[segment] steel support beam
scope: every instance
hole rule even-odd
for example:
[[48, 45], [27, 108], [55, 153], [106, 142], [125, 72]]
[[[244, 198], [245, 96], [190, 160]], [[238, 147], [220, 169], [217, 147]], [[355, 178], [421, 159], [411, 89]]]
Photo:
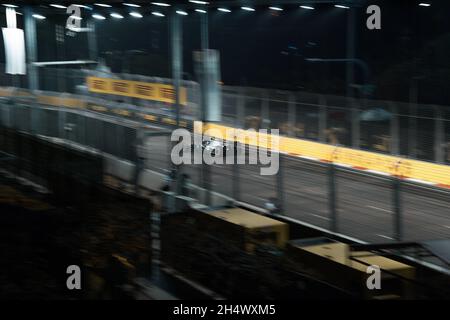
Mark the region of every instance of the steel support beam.
[[399, 155], [400, 153], [400, 147], [399, 143], [400, 141], [399, 139], [400, 135], [399, 118], [397, 104], [396, 106], [393, 102], [391, 105], [391, 111], [392, 117], [390, 123], [390, 137], [391, 135], [390, 144], [390, 153], [393, 155]]
[[[181, 18], [175, 11], [175, 9], [173, 9], [170, 14], [169, 23], [171, 51], [171, 59], [172, 75], [174, 91], [175, 103], [174, 105], [176, 114], [176, 126], [179, 127], [180, 121], [180, 88], [182, 72], [183, 68], [182, 53], [182, 35]], [[175, 190], [177, 195], [181, 194], [182, 187], [181, 183], [182, 170], [181, 166], [174, 166], [175, 171], [175, 175], [174, 179], [176, 184]], [[178, 142], [174, 142], [175, 145]]]
[[401, 195], [401, 180], [397, 177], [393, 177], [392, 180], [393, 193], [392, 194], [393, 205], [394, 219], [394, 239], [398, 241], [401, 241], [403, 237], [402, 218]]
[[32, 64], [37, 61], [37, 47], [36, 24], [36, 20], [32, 17], [33, 11], [31, 6], [26, 6], [24, 9], [24, 23], [26, 43], [27, 62], [28, 84], [28, 88], [31, 90], [39, 90], [39, 82], [38, 67]]
[[338, 230], [337, 214], [336, 191], [336, 176], [335, 178], [336, 172], [335, 165], [331, 162], [328, 167], [328, 196], [330, 216], [330, 230], [333, 232], [337, 232]]
[[89, 57], [90, 60], [97, 61], [98, 59], [98, 52], [97, 41], [96, 26], [93, 20], [93, 18], [89, 18], [87, 25], [88, 30], [89, 30], [87, 34], [88, 39]]
[[435, 162], [443, 164], [445, 163], [445, 145], [444, 141], [445, 139], [445, 130], [443, 117], [443, 113], [441, 107], [437, 106], [435, 106], [435, 139], [434, 144], [435, 158]]
[[[284, 173], [283, 160], [284, 162], [283, 155], [280, 153], [278, 154], [279, 158], [279, 170], [276, 176], [277, 198], [278, 202], [277, 207], [279, 213], [282, 213], [285, 207], [285, 202], [284, 181]], [[272, 151], [270, 152], [274, 152], [276, 151]]]
[[[208, 13], [205, 13], [200, 16], [200, 25], [202, 57], [202, 76], [200, 80], [201, 86], [201, 119], [204, 124], [207, 120], [208, 115], [207, 94], [208, 87], [207, 78], [207, 70], [209, 62], [209, 57], [208, 53], [209, 45], [209, 22]], [[210, 167], [202, 161], [201, 170], [202, 186], [205, 191], [205, 204], [210, 207], [211, 204], [211, 187], [212, 189]]]

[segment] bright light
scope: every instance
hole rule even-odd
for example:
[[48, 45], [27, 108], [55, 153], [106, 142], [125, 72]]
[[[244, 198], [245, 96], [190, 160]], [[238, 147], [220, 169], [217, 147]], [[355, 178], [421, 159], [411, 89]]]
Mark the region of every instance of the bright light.
[[342, 5], [333, 5], [337, 8], [346, 9], [350, 9], [350, 7]]
[[200, 9], [195, 9], [196, 12], [203, 13], [207, 13], [207, 11]]
[[188, 13], [184, 11], [178, 10], [175, 12], [180, 15], [186, 15], [184, 16], [188, 15]]
[[100, 20], [104, 20], [107, 19], [103, 16], [98, 14], [94, 14], [91, 16], [95, 19]]
[[137, 7], [135, 8], [141, 7], [141, 6], [137, 4], [127, 3], [123, 3], [123, 5], [131, 7]]
[[189, 2], [197, 4], [206, 5], [210, 3], [207, 1], [191, 0], [189, 0]]
[[164, 17], [165, 15], [159, 12], [152, 12], [152, 15], [160, 17]]
[[76, 20], [82, 20], [82, 17], [76, 16], [77, 15], [73, 15], [70, 17]]
[[420, 3], [419, 6], [428, 7], [432, 6], [431, 5], [430, 3]]
[[75, 6], [82, 8], [89, 9], [90, 9], [92, 8], [86, 5], [75, 4]]
[[219, 8], [216, 10], [223, 12], [230, 13], [231, 11], [231, 10], [224, 8]]
[[167, 3], [157, 2], [152, 2], [152, 4], [158, 6], [167, 7], [171, 6], [171, 5]]
[[137, 12], [130, 12], [129, 15], [136, 18], [143, 18], [143, 15]]
[[47, 18], [46, 17], [38, 14], [34, 14], [31, 16], [39, 20], [43, 20]]
[[3, 6], [11, 8], [18, 8], [18, 6], [17, 5], [9, 4], [3, 4]]
[[50, 4], [50, 6], [61, 9], [67, 9], [67, 7], [62, 5], [56, 4]]
[[112, 7], [112, 6], [108, 4], [98, 3], [94, 3], [94, 5], [102, 7], [107, 7], [108, 8]]
[[121, 14], [117, 13], [111, 13], [110, 16], [117, 19], [122, 19], [124, 18]]
[[268, 8], [271, 10], [278, 11], [283, 11], [283, 9], [279, 7], [275, 7], [273, 6]]
[[306, 9], [309, 10], [314, 10], [314, 7], [301, 5], [300, 8]]
[[99, 20], [105, 20], [106, 18], [100, 14], [95, 13], [95, 14], [92, 15], [92, 18]]
[[243, 10], [248, 11], [255, 11], [255, 9], [250, 7], [244, 7], [246, 6], [240, 8]]

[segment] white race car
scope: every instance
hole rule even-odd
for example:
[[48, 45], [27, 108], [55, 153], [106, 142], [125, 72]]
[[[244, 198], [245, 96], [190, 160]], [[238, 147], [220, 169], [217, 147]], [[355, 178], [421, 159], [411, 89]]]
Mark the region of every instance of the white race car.
[[228, 150], [229, 152], [230, 148], [227, 142], [223, 141], [217, 140], [213, 137], [208, 140], [203, 141], [201, 146], [197, 145], [194, 145], [194, 148], [202, 148], [202, 151], [206, 151], [212, 155], [212, 156], [221, 155], [225, 158]]

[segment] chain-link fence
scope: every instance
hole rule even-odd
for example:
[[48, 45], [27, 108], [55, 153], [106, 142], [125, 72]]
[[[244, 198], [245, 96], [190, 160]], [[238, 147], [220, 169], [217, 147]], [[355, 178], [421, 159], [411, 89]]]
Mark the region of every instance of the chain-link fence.
[[406, 103], [387, 101], [348, 99], [344, 97], [300, 92], [283, 92], [274, 90], [250, 88], [223, 87], [223, 116], [222, 121], [227, 124], [248, 129], [273, 128], [280, 128], [280, 134], [293, 137], [376, 152], [397, 155], [409, 158], [441, 163], [450, 163], [450, 112], [446, 106], [426, 105], [414, 105]]
[[[280, 129], [281, 135], [338, 145], [438, 163], [450, 164], [450, 109], [444, 106], [364, 99], [350, 99], [346, 97], [320, 94], [244, 87], [222, 86], [222, 123], [232, 126], [257, 129], [261, 128]], [[160, 78], [128, 74], [113, 74], [109, 72], [81, 69], [43, 67], [39, 69], [40, 90], [54, 92], [64, 92], [119, 103], [123, 103], [166, 115], [176, 115], [172, 104], [130, 97], [89, 92], [86, 83], [86, 77], [91, 76], [155, 83], [171, 84], [171, 79]], [[196, 82], [184, 80], [182, 86], [187, 87], [187, 104], [180, 109], [181, 117], [189, 119], [200, 119], [200, 87]], [[27, 77], [2, 74], [0, 78], [0, 86], [7, 86], [27, 88]]]

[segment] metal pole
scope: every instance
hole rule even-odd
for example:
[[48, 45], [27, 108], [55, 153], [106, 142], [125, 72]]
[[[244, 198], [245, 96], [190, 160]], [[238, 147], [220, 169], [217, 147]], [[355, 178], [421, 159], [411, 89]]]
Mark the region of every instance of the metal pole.
[[[209, 15], [207, 11], [206, 13], [202, 14], [201, 17], [201, 46], [202, 50], [208, 50], [209, 48]], [[206, 63], [205, 66], [207, 65]]]
[[145, 161], [143, 153], [144, 144], [145, 140], [143, 129], [139, 126], [136, 131], [135, 146], [135, 153], [134, 157], [135, 163], [134, 181], [133, 181], [135, 193], [137, 196], [139, 193], [139, 177], [142, 171], [145, 167]]
[[355, 34], [355, 9], [351, 7], [348, 11], [347, 24], [347, 51], [346, 55], [348, 60], [347, 65], [346, 80], [347, 78], [347, 98], [352, 111], [351, 114], [352, 115], [351, 122], [352, 146], [354, 148], [359, 149], [360, 145], [360, 130], [359, 115], [359, 111], [353, 100], [353, 92], [352, 85], [354, 82], [354, 63], [349, 61], [355, 60], [355, 43], [356, 39]]
[[347, 38], [346, 53], [348, 61], [346, 71], [346, 79], [347, 85], [346, 89], [348, 98], [352, 98], [353, 94], [351, 85], [354, 83], [354, 64], [349, 61], [355, 59], [355, 12], [353, 8], [348, 9], [347, 24]]
[[399, 141], [399, 134], [400, 136], [399, 127], [398, 110], [397, 106], [393, 103], [391, 105], [391, 109], [392, 117], [390, 123], [390, 136], [391, 134], [390, 150], [391, 154], [396, 155], [400, 154]]
[[[63, 51], [64, 49], [65, 36], [64, 31], [64, 26], [60, 25], [55, 25], [56, 43], [56, 50], [57, 60], [64, 60], [65, 56]], [[66, 91], [65, 76], [65, 66], [60, 66], [62, 67], [57, 67], [57, 78], [56, 78], [58, 90], [62, 92]]]
[[269, 104], [269, 100], [268, 94], [266, 90], [265, 89], [261, 97], [261, 128], [264, 129], [269, 129], [270, 127], [269, 122], [270, 124]]
[[330, 163], [328, 167], [328, 182], [329, 184], [328, 189], [330, 217], [330, 230], [333, 232], [337, 232], [338, 230], [337, 215], [336, 192], [335, 170], [335, 167], [333, 163]]
[[[201, 37], [202, 59], [202, 70], [203, 68], [201, 83], [201, 95], [202, 99], [201, 108], [202, 119], [201, 119], [204, 124], [207, 119], [207, 93], [208, 87], [207, 78], [208, 55], [209, 43], [209, 32], [208, 17], [208, 13], [205, 13], [200, 16]], [[201, 168], [202, 170], [202, 185], [205, 192], [205, 204], [209, 206], [211, 203], [211, 191], [210, 189], [212, 186], [210, 182], [211, 179], [210, 174], [210, 167], [202, 162]]]
[[288, 116], [289, 130], [288, 135], [292, 137], [295, 137], [296, 117], [296, 110], [295, 95], [291, 93], [290, 95], [289, 93], [288, 108]]
[[176, 123], [179, 127], [180, 109], [180, 87], [182, 71], [183, 67], [182, 62], [182, 31], [180, 17], [175, 11], [172, 11], [171, 17], [170, 21], [171, 21], [170, 31], [171, 47], [172, 69], [172, 75], [173, 81], [175, 102], [174, 105], [176, 113]]
[[417, 112], [418, 92], [417, 88], [418, 82], [418, 78], [413, 78], [411, 84], [410, 90], [409, 119], [409, 128], [408, 133], [409, 137], [408, 141], [409, 151], [409, 155], [412, 159], [417, 157]]
[[26, 42], [26, 46], [28, 65], [28, 86], [30, 90], [39, 90], [38, 72], [38, 68], [32, 64], [37, 61], [37, 48], [36, 25], [36, 20], [32, 16], [33, 12], [31, 6], [26, 6], [24, 9], [24, 23]]
[[233, 173], [232, 171], [233, 177], [233, 189], [232, 191], [233, 197], [236, 201], [240, 201], [241, 197], [240, 196], [240, 181], [239, 164], [237, 160], [239, 155], [238, 149], [239, 145], [238, 141], [234, 141], [234, 151], [233, 149], [234, 156]]
[[245, 129], [245, 98], [246, 100], [244, 89], [238, 91], [236, 95], [237, 99], [236, 108], [236, 117], [237, 115], [236, 122], [236, 127]]
[[402, 219], [401, 210], [402, 212], [401, 203], [401, 182], [399, 178], [397, 177], [393, 177], [392, 180], [393, 192], [394, 226], [394, 237], [397, 241], [401, 241], [403, 236], [402, 223]]
[[88, 22], [87, 23], [87, 28], [89, 29], [88, 34], [88, 40], [89, 56], [90, 60], [95, 61], [97, 61], [98, 57], [97, 37], [96, 30], [96, 26], [93, 20], [93, 18], [89, 18]]
[[[172, 69], [172, 73], [174, 92], [175, 103], [173, 105], [176, 111], [176, 124], [179, 128], [180, 120], [180, 87], [182, 71], [182, 31], [180, 17], [175, 11], [175, 9], [172, 9], [170, 17], [170, 35], [171, 51]], [[176, 194], [181, 194], [182, 186], [180, 182], [181, 176], [181, 166], [174, 166], [175, 172]]]
[[443, 121], [443, 117], [441, 107], [437, 106], [435, 106], [435, 139], [434, 143], [435, 157], [435, 161], [438, 163], [445, 163], [444, 148], [444, 142], [445, 130]]
[[[276, 176], [277, 177], [277, 181], [276, 185], [277, 189], [277, 196], [278, 204], [277, 208], [279, 213], [282, 213], [284, 209], [285, 205], [284, 189], [283, 162], [283, 155], [280, 153], [278, 153], [279, 159], [279, 170]], [[270, 151], [273, 152], [275, 151]]]
[[326, 99], [323, 95], [319, 95], [319, 106], [320, 104], [319, 111], [319, 141], [323, 143], [326, 143], [326, 137], [325, 132], [327, 128], [327, 103]]

